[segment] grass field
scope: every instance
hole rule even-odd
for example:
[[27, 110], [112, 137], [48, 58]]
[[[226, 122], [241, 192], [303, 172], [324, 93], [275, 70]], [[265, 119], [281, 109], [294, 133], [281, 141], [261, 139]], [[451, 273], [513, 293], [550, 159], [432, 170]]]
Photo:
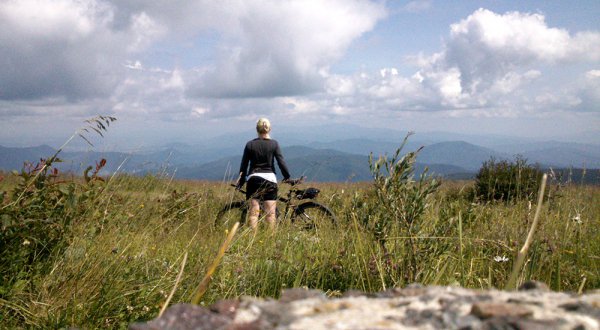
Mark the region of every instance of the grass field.
[[[64, 207], [58, 214], [69, 218], [68, 229], [61, 232], [59, 245], [45, 254], [31, 254], [23, 270], [4, 274], [0, 295], [0, 324], [4, 327], [126, 327], [130, 322], [154, 318], [175, 287], [172, 303], [189, 302], [226, 236], [228, 228], [213, 226], [214, 217], [225, 202], [242, 197], [225, 183], [172, 180], [169, 176], [115, 176], [103, 182], [85, 184], [84, 178], [54, 178], [54, 182], [62, 180], [73, 183], [74, 193], [59, 192], [46, 207]], [[368, 225], [370, 215], [381, 206], [373, 196], [373, 183], [341, 184], [304, 184], [322, 189], [319, 201], [330, 206], [340, 220], [336, 228], [326, 227], [311, 231], [302, 230], [285, 221], [279, 223], [274, 234], [263, 223], [255, 236], [248, 226], [240, 227], [200, 301], [206, 305], [220, 299], [244, 296], [277, 297], [283, 288], [304, 287], [320, 289], [333, 297], [348, 289], [378, 291], [415, 282], [431, 285], [459, 285], [471, 288], [503, 288], [508, 280], [514, 259], [526, 236], [533, 217], [536, 201], [521, 200], [514, 203], [485, 203], [472, 201], [467, 195], [472, 183], [447, 181], [429, 199], [417, 226], [408, 233], [399, 226], [392, 226], [382, 245]], [[540, 222], [526, 260], [518, 278], [519, 282], [531, 279], [545, 282], [554, 290], [582, 291], [600, 288], [600, 187], [573, 185], [558, 188], [551, 185], [552, 196], [542, 207]], [[5, 191], [2, 213], [3, 231], [7, 230], [8, 214], [10, 198], [10, 192], [17, 187], [19, 177], [4, 172], [0, 181], [0, 191]], [[19, 244], [12, 259], [37, 246], [36, 238], [23, 229], [17, 237], [20, 241], [2, 242], [3, 246]], [[188, 256], [179, 284], [175, 285], [186, 252]], [[76, 196], [80, 202], [64, 205], [66, 196]], [[19, 203], [37, 196], [27, 194]], [[42, 218], [54, 213], [35, 214]], [[29, 210], [33, 204], [19, 207]]]

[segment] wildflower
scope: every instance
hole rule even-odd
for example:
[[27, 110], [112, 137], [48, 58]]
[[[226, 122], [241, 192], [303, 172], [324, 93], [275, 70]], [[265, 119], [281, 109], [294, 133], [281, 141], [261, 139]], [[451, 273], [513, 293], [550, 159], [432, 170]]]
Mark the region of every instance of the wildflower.
[[572, 222], [573, 221], [578, 224], [581, 224], [582, 223], [581, 218], [579, 213], [578, 213], [572, 218]]
[[29, 240], [25, 239], [22, 244], [22, 245], [26, 246], [30, 245], [31, 242]]
[[495, 256], [494, 259], [495, 262], [506, 262], [510, 260], [505, 256], [504, 255], [502, 256]]
[[126, 306], [126, 307], [129, 312], [130, 310], [130, 312], [134, 310], [134, 307], [133, 307], [129, 305]]
[[139, 207], [142, 208], [144, 208], [144, 204], [142, 202]]
[[144, 312], [148, 312], [150, 309], [150, 308], [144, 305], [142, 309], [143, 309]]

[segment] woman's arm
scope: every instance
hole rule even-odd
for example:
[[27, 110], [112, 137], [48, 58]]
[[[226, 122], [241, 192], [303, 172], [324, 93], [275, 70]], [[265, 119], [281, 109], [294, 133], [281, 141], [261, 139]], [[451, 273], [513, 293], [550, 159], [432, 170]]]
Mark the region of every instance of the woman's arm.
[[239, 177], [236, 184], [239, 187], [243, 186], [246, 180], [247, 173], [250, 157], [248, 144], [247, 144], [244, 149], [239, 172], [240, 172]]
[[286, 163], [282, 154], [278, 143], [276, 143], [275, 156], [276, 161], [277, 159], [277, 163], [282, 173], [283, 177], [284, 180], [288, 180], [291, 176], [287, 167]]

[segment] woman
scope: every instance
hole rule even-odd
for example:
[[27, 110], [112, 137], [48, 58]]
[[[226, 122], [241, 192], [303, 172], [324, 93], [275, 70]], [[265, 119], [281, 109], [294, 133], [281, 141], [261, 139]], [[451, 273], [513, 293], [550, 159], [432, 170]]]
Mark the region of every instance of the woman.
[[249, 221], [252, 228], [256, 230], [260, 208], [260, 202], [263, 202], [264, 210], [266, 214], [266, 220], [269, 224], [272, 230], [275, 228], [277, 192], [277, 178], [276, 180], [274, 161], [276, 160], [281, 171], [285, 182], [291, 177], [278, 144], [276, 140], [271, 139], [269, 135], [271, 128], [269, 120], [265, 118], [260, 118], [257, 122], [256, 126], [258, 137], [248, 142], [245, 147], [240, 168], [240, 176], [236, 185], [239, 189], [246, 181], [246, 175], [247, 177], [246, 198], [250, 200]]

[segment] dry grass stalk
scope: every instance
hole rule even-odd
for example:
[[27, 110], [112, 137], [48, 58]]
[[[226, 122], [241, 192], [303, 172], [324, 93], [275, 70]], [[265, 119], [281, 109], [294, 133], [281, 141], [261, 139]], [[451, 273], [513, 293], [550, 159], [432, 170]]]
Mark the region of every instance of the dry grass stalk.
[[516, 284], [518, 275], [523, 264], [529, 248], [531, 244], [533, 239], [533, 235], [536, 229], [537, 225], [539, 221], [539, 217], [543, 201], [547, 178], [547, 174], [543, 175], [538, 196], [538, 201], [534, 218], [532, 225], [529, 231], [528, 235], [524, 244], [520, 251], [518, 252], [517, 259], [513, 265], [513, 267], [510, 278], [505, 287], [506, 290], [516, 289]]
[[166, 309], [170, 302], [178, 286], [180, 281], [187, 261], [188, 254], [187, 251], [184, 255], [180, 271], [176, 279], [175, 284], [166, 301], [165, 302], [158, 315], [158, 317], [160, 317]]
[[583, 290], [585, 286], [587, 279], [587, 277], [583, 277], [582, 283], [581, 284], [578, 289], [577, 293], [580, 295], [583, 294]]
[[221, 246], [215, 259], [214, 259], [202, 281], [194, 291], [196, 291], [191, 301], [192, 304], [199, 304], [200, 300], [206, 291], [214, 273], [226, 251], [231, 243], [236, 232], [239, 226], [239, 222], [236, 222], [233, 226], [228, 235], [226, 239]]

